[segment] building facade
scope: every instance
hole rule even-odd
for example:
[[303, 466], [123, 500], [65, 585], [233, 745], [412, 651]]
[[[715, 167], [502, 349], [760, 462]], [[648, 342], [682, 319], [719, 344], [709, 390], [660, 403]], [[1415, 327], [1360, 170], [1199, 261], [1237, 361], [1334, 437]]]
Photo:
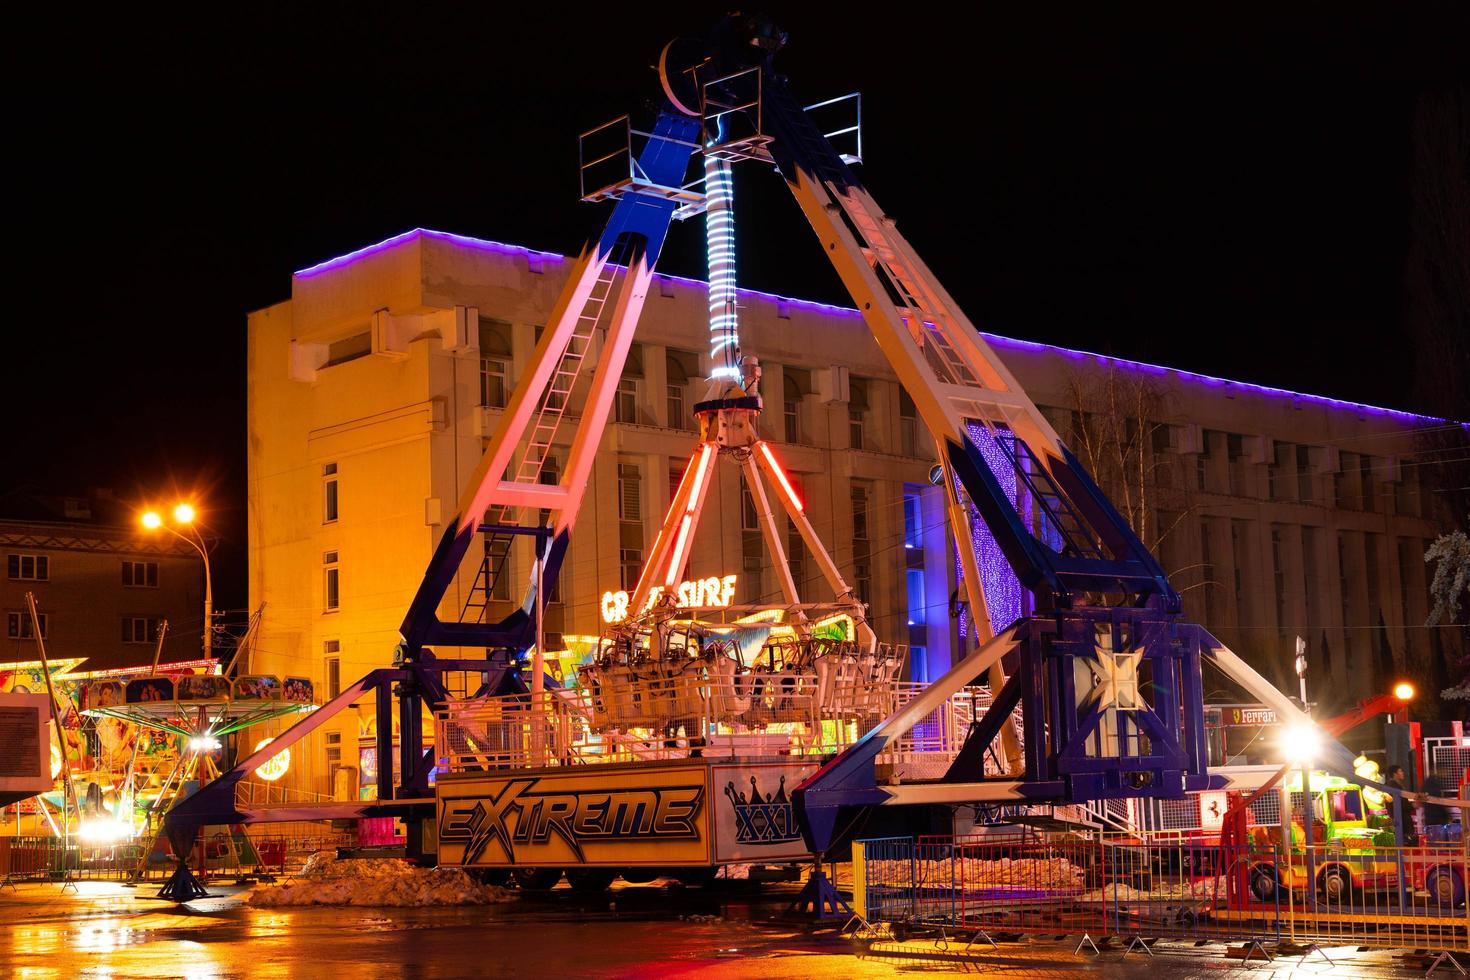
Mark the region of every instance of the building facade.
[[[251, 670], [314, 678], [324, 695], [391, 660], [402, 616], [561, 289], [567, 263], [557, 255], [420, 229], [295, 274], [290, 298], [249, 318], [249, 508], [250, 606], [265, 607]], [[990, 336], [1014, 374], [1161, 558], [1185, 597], [1187, 612], [1271, 676], [1287, 679], [1297, 634], [1310, 643], [1313, 683], [1342, 701], [1367, 695], [1385, 671], [1413, 670], [1438, 652], [1422, 623], [1428, 606], [1423, 550], [1440, 529], [1414, 447], [1422, 417]], [[940, 490], [930, 483], [933, 445], [857, 311], [745, 291], [741, 294], [742, 349], [762, 360], [763, 434], [777, 445], [815, 528], [864, 602], [880, 639], [910, 646], [909, 674], [918, 681], [938, 676], [969, 644]], [[690, 408], [705, 395], [706, 284], [659, 276], [647, 301], [546, 620], [562, 641], [599, 634], [605, 594], [631, 588], [696, 440]], [[688, 576], [736, 575], [738, 602], [774, 600], [780, 595], [737, 470], [725, 466], [710, 491]], [[300, 787], [349, 794], [368, 768], [363, 726], [348, 718], [329, 724], [294, 772]], [[470, 560], [440, 609], [441, 618], [500, 617], [520, 602], [531, 559], [512, 551], [508, 575], [486, 590]], [[832, 598], [792, 531], [791, 571], [813, 602]]]
[[0, 499], [0, 548], [6, 568], [0, 583], [0, 608], [5, 612], [4, 659], [13, 662], [32, 662], [39, 657], [25, 596], [34, 593], [48, 656], [53, 659], [86, 658], [76, 669], [89, 672], [150, 665], [154, 659], [161, 622], [169, 623], [160, 659], [164, 663], [192, 661], [202, 656], [203, 568], [197, 553], [185, 543], [141, 529], [129, 507], [107, 494], [84, 497], [54, 497], [12, 493]]

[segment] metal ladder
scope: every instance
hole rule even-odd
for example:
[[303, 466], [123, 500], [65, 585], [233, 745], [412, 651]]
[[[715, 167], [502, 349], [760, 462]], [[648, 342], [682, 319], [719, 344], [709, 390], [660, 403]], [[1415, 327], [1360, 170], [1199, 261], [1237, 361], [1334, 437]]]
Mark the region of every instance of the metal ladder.
[[[591, 290], [549, 382], [541, 395], [536, 414], [529, 425], [527, 443], [515, 471], [514, 483], [533, 484], [539, 481], [594, 338], [597, 326], [601, 322], [621, 267], [609, 259], [604, 265]], [[510, 556], [511, 535], [487, 533], [484, 539], [484, 554], [460, 616], [462, 622], [484, 622], [495, 586], [504, 572]], [[515, 506], [502, 506], [486, 511], [485, 523], [509, 525], [518, 523]]]

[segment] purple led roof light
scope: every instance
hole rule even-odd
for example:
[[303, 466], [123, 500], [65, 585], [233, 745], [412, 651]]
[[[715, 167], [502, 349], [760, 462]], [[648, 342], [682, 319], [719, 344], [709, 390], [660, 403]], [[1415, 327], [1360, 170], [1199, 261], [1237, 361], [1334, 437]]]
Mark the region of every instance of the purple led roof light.
[[[1204, 386], [1231, 388], [1276, 398], [1284, 398], [1337, 410], [1345, 410], [1416, 422], [1443, 423], [1447, 420], [1411, 412], [1245, 382], [1228, 380], [1190, 371], [1123, 359], [1039, 342], [1007, 337], [982, 331], [981, 335], [995, 347], [1051, 353], [1075, 360], [1092, 359], [1138, 372], [1169, 376]], [[417, 228], [383, 241], [296, 272], [295, 277], [308, 277], [343, 267], [357, 260], [386, 250], [421, 236], [477, 250], [517, 256], [536, 255], [558, 262], [566, 261], [561, 254], [426, 229]], [[741, 288], [738, 292], [739, 297], [778, 303], [835, 316], [861, 317], [861, 313], [855, 309]], [[660, 274], [655, 278], [686, 284], [708, 291], [708, 282], [690, 278]]]
[[557, 253], [540, 251], [521, 246], [512, 245], [420, 228], [416, 228], [338, 257], [332, 258], [294, 273], [294, 277], [304, 278], [341, 268], [361, 259], [383, 252], [418, 238], [428, 238], [475, 250], [507, 255], [535, 255], [558, 262], [565, 261], [565, 257]]

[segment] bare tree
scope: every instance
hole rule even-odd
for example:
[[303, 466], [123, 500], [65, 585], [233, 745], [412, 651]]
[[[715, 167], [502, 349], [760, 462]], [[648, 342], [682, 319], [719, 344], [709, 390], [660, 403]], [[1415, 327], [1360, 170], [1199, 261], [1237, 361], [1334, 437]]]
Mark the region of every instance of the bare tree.
[[1098, 370], [1073, 370], [1065, 382], [1071, 416], [1069, 445], [1144, 544], [1158, 557], [1184, 527], [1194, 504], [1182, 456], [1169, 450], [1169, 430], [1179, 422], [1170, 408], [1170, 391], [1155, 378], [1107, 362]]

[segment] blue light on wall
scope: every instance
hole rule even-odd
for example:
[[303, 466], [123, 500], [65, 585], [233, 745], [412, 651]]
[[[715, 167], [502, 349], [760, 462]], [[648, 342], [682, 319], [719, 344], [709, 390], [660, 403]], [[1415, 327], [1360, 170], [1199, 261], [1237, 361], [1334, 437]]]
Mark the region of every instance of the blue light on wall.
[[[970, 510], [971, 535], [988, 613], [994, 630], [1000, 631], [1019, 619], [1023, 612], [1023, 592], [1018, 578], [1005, 558], [995, 537], [973, 506]], [[976, 421], [967, 426], [970, 437], [1012, 504], [1016, 506], [1018, 499], [1018, 481], [1012, 460], [1013, 448], [1010, 444], [1014, 437], [1008, 433], [992, 434], [988, 428]], [[959, 618], [959, 635], [963, 639], [973, 634], [970, 615], [967, 609]], [[957, 581], [963, 578], [957, 558]]]

